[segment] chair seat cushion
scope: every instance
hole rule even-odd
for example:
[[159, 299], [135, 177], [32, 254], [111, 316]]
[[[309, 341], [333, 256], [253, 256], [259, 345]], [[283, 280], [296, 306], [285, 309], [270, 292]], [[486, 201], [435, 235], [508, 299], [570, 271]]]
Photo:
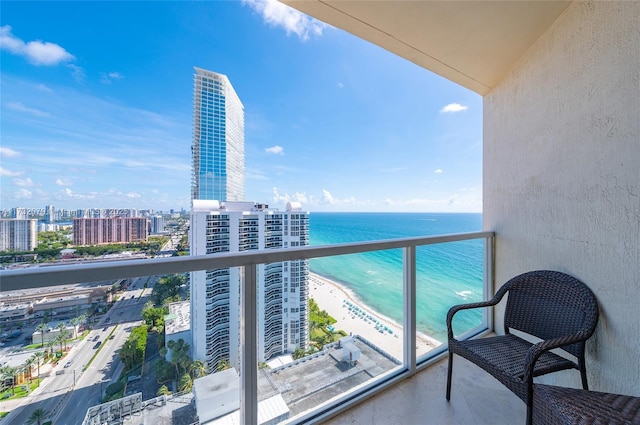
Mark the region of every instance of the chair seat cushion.
[[623, 425], [640, 424], [640, 397], [631, 396], [544, 385], [535, 383], [533, 393], [533, 424], [592, 425]]

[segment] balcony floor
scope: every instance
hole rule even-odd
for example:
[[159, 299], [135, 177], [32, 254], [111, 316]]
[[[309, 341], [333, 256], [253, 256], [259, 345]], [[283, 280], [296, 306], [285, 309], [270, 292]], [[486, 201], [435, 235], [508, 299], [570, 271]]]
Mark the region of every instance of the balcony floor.
[[488, 374], [461, 357], [454, 356], [451, 402], [445, 400], [447, 360], [442, 360], [418, 373], [414, 378], [405, 380], [383, 392], [361, 403], [324, 423], [330, 425], [364, 424], [379, 425], [411, 425], [415, 424], [426, 425], [467, 424], [508, 425], [525, 423], [526, 408], [523, 402]]

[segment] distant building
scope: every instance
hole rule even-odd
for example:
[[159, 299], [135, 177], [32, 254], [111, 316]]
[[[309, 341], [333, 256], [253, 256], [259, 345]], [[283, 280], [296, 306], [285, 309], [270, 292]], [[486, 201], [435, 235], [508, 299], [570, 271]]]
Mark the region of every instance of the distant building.
[[57, 231], [60, 229], [60, 225], [51, 223], [46, 223], [42, 222], [44, 223], [38, 223], [38, 232], [48, 232]]
[[37, 245], [37, 219], [0, 219], [0, 251], [33, 251]]
[[151, 234], [160, 234], [164, 232], [165, 231], [164, 222], [164, 217], [161, 215], [154, 215], [156, 216], [151, 216], [149, 219], [151, 226]]
[[11, 213], [11, 218], [24, 220], [29, 218], [28, 217], [28, 212], [26, 208], [18, 207], [14, 208], [12, 208]]
[[243, 201], [245, 176], [244, 108], [227, 76], [195, 67], [194, 81], [194, 111], [192, 157], [192, 199]]
[[[198, 255], [257, 250], [278, 249], [309, 245], [309, 214], [303, 211], [298, 203], [288, 203], [286, 213], [270, 209], [266, 206], [249, 202], [226, 202], [194, 200], [190, 231], [190, 255]], [[258, 285], [258, 360], [264, 361], [283, 353], [291, 353], [298, 348], [306, 349], [308, 342], [308, 280], [309, 268], [307, 260], [290, 261], [258, 265], [257, 275]], [[191, 273], [191, 322], [193, 358], [202, 360], [210, 370], [216, 370], [218, 363], [224, 358], [233, 366], [239, 367], [239, 342], [240, 268], [195, 271]]]
[[47, 223], [53, 223], [55, 220], [55, 208], [53, 205], [49, 205], [45, 207], [44, 221]]
[[96, 245], [114, 243], [119, 243], [147, 241], [149, 232], [147, 218], [116, 218], [78, 218], [73, 220], [73, 245]]

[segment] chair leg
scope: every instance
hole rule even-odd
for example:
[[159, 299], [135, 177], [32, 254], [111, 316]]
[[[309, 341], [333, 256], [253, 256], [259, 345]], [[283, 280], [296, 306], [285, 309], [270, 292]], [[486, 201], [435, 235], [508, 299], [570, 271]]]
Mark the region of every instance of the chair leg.
[[586, 372], [586, 368], [584, 354], [583, 352], [582, 355], [579, 359], [579, 364], [582, 382], [582, 385], [584, 390], [588, 390], [588, 385]]
[[447, 385], [446, 392], [446, 400], [450, 402], [451, 387], [452, 369], [453, 357], [453, 353], [449, 352], [448, 361]]

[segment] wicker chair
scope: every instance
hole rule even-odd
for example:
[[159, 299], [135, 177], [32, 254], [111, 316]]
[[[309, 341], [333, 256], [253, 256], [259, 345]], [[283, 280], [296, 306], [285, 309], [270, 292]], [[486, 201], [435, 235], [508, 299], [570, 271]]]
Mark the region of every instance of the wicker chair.
[[[585, 365], [585, 342], [594, 333], [598, 319], [598, 307], [596, 298], [589, 288], [576, 278], [560, 272], [543, 270], [524, 273], [511, 279], [502, 286], [490, 301], [453, 306], [448, 312], [446, 319], [447, 324], [449, 357], [446, 396], [450, 401], [453, 354], [457, 354], [474, 363], [489, 373], [525, 402], [527, 406], [527, 424], [531, 424], [533, 377], [571, 368], [579, 369], [581, 375], [583, 388], [588, 389]], [[496, 305], [508, 293], [504, 321], [504, 335], [462, 341], [455, 339], [452, 324], [454, 315], [462, 310]], [[513, 329], [543, 340], [534, 344], [512, 333]], [[577, 358], [577, 362], [548, 351], [558, 348]]]
[[537, 425], [625, 425], [640, 424], [640, 397], [583, 390], [579, 389], [534, 384], [533, 395], [533, 423]]

